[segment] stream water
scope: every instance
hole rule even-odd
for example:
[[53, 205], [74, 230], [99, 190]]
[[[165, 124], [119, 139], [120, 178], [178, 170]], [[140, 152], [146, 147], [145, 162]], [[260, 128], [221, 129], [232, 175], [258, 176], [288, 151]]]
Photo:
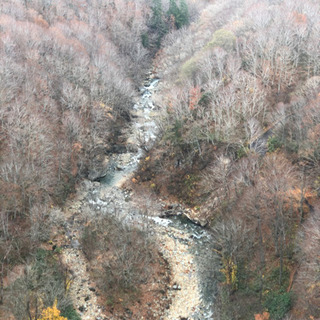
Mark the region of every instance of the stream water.
[[[118, 207], [118, 212], [122, 213], [121, 221], [136, 221], [140, 220], [138, 212], [130, 207], [130, 203], [125, 203], [127, 195], [124, 194], [124, 199], [119, 193], [126, 192], [119, 188], [124, 181], [128, 179], [133, 172], [137, 169], [140, 159], [145, 156], [145, 152], [146, 148], [151, 148], [157, 137], [157, 127], [155, 119], [157, 116], [157, 109], [153, 102], [153, 95], [156, 91], [159, 83], [159, 79], [154, 79], [145, 81], [144, 86], [140, 89], [141, 95], [138, 101], [133, 108], [134, 119], [127, 141], [138, 146], [138, 149], [134, 152], [129, 151], [123, 154], [114, 155], [112, 159], [112, 165], [107, 176], [102, 179], [100, 191], [96, 193], [96, 197], [90, 198], [91, 205], [103, 211], [112, 211], [110, 203]], [[178, 312], [172, 311], [170, 315], [170, 309], [165, 319], [185, 319], [183, 318], [198, 320], [213, 319], [213, 306], [217, 283], [216, 283], [212, 266], [214, 257], [213, 250], [213, 241], [209, 232], [205, 229], [180, 216], [166, 218], [152, 217], [155, 232], [160, 233], [170, 238], [181, 246], [181, 250], [174, 253], [181, 256], [175, 257], [183, 263], [184, 254], [190, 256], [192, 261], [187, 262], [195, 265], [194, 274], [189, 274], [189, 278], [177, 277], [178, 281], [195, 281], [196, 293], [197, 298], [193, 298], [192, 293], [188, 298], [188, 293], [184, 294], [184, 299], [188, 300], [197, 299], [197, 301], [186, 301], [185, 303], [190, 305], [194, 304], [192, 310], [175, 318]], [[182, 248], [186, 248], [186, 253], [182, 252]], [[183, 283], [177, 284], [183, 288]], [[181, 304], [178, 300], [177, 305]], [[179, 294], [176, 298], [179, 300]]]

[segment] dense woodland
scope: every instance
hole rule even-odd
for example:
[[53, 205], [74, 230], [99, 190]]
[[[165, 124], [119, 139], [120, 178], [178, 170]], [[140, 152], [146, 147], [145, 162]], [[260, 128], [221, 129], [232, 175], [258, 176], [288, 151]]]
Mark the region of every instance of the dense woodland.
[[[318, 0], [228, 0], [222, 1], [162, 0], [2, 0], [0, 6], [0, 275], [0, 301], [3, 310], [18, 319], [48, 319], [44, 313], [62, 311], [60, 319], [79, 319], [65, 288], [66, 278], [56, 252], [45, 251], [41, 246], [50, 240], [50, 230], [56, 224], [57, 214], [80, 181], [86, 179], [94, 162], [95, 148], [112, 149], [123, 129], [130, 126], [133, 100], [148, 71], [162, 80], [156, 99], [159, 112], [159, 138], [136, 174], [135, 181], [157, 197], [169, 196], [191, 208], [206, 220], [215, 240], [216, 263], [213, 267], [220, 281], [219, 292], [215, 298], [217, 319], [289, 319], [296, 320], [320, 318], [320, 92], [320, 5]], [[3, 283], [9, 271], [23, 265], [24, 275], [8, 286]], [[120, 230], [128, 235], [126, 245], [134, 243], [132, 250], [136, 250], [143, 236], [131, 230]], [[96, 233], [91, 232], [85, 243], [101, 244]], [[135, 279], [126, 289], [138, 286], [140, 279]], [[112, 272], [108, 274], [110, 283], [116, 275]], [[110, 235], [117, 236], [108, 222]], [[118, 262], [112, 269], [121, 268]]]

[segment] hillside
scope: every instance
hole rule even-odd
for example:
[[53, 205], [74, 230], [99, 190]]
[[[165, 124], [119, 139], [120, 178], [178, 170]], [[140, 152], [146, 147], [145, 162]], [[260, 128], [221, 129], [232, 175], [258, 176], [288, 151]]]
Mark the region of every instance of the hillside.
[[142, 163], [136, 179], [143, 184], [152, 185], [156, 193], [172, 197], [189, 205], [199, 220], [207, 220], [214, 236], [218, 263], [214, 268], [220, 270], [221, 282], [217, 305], [221, 307], [216, 319], [253, 319], [253, 313], [260, 319], [282, 319], [291, 308], [291, 319], [319, 318], [319, 260], [315, 252], [319, 251], [319, 212], [318, 195], [319, 159], [318, 155], [319, 73], [319, 4], [314, 1], [225, 1], [208, 3], [197, 20], [186, 29], [173, 30], [164, 38], [162, 47], [154, 62], [155, 72], [163, 81], [156, 101], [163, 111], [160, 122], [161, 138], [149, 155], [148, 160]]

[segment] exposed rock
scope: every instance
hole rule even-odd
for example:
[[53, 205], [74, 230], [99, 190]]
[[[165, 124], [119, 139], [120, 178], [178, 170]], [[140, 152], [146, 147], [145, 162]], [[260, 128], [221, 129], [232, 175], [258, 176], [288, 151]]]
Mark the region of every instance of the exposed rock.
[[114, 154], [118, 154], [125, 153], [127, 152], [127, 148], [126, 145], [120, 144], [115, 144], [113, 145], [109, 148], [107, 150], [108, 153]]
[[78, 249], [80, 246], [80, 244], [78, 240], [76, 239], [74, 240], [72, 240], [71, 243], [71, 248]]
[[181, 290], [181, 286], [175, 283], [174, 285], [173, 283], [172, 290]]
[[165, 218], [163, 217], [181, 216], [185, 217], [192, 222], [202, 227], [205, 227], [208, 223], [207, 219], [199, 212], [188, 208], [184, 208], [179, 204], [170, 204], [172, 205], [165, 206], [162, 210], [160, 214], [160, 217]]
[[204, 217], [200, 215], [202, 214], [198, 211], [197, 211], [190, 209], [186, 209], [183, 213], [183, 215], [189, 219], [192, 222], [196, 224], [202, 226], [200, 227], [205, 227], [208, 223], [207, 219]]
[[126, 147], [128, 152], [137, 153], [139, 150], [137, 145], [133, 143], [128, 143]]
[[90, 159], [89, 163], [90, 163], [88, 170], [88, 179], [92, 181], [94, 181], [107, 175], [108, 171], [110, 168], [110, 163], [109, 158], [106, 154], [106, 146], [102, 145], [98, 145], [91, 150], [89, 158]]

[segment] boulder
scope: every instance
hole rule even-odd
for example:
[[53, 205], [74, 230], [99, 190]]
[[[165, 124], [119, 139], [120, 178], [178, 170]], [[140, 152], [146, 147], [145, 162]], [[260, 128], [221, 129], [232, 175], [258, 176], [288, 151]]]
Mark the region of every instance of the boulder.
[[172, 217], [173, 216], [180, 216], [185, 217], [193, 223], [198, 225], [202, 227], [205, 227], [208, 223], [207, 219], [198, 211], [193, 210], [188, 208], [184, 208], [179, 204], [170, 204], [172, 205], [167, 205], [163, 207], [161, 212], [159, 216], [162, 218]]
[[92, 181], [95, 181], [107, 175], [108, 172], [110, 168], [110, 163], [109, 158], [106, 154], [106, 147], [102, 145], [98, 145], [91, 150], [89, 158], [88, 179]]
[[192, 222], [202, 227], [205, 227], [208, 223], [207, 219], [201, 215], [201, 213], [197, 211], [195, 211], [191, 209], [186, 209], [183, 213], [185, 217], [186, 217]]

